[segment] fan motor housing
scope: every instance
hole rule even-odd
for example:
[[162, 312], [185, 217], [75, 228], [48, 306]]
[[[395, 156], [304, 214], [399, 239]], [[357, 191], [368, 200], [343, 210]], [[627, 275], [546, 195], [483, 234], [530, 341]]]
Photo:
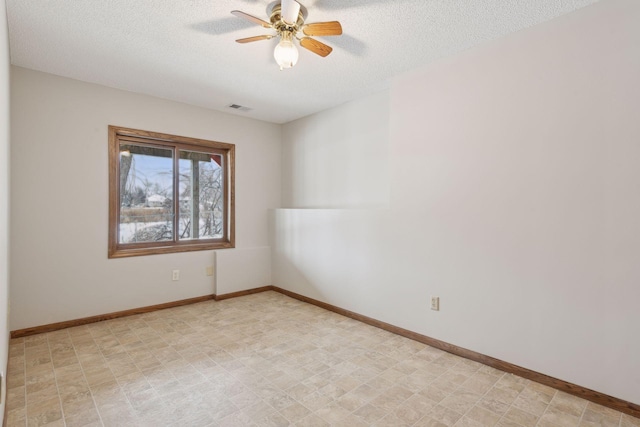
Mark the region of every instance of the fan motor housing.
[[304, 23], [304, 17], [302, 7], [299, 12], [297, 21], [294, 25], [290, 25], [283, 21], [281, 15], [281, 6], [278, 2], [273, 8], [270, 15], [270, 22], [272, 23], [273, 27], [280, 35], [283, 31], [290, 32], [293, 34], [300, 30]]

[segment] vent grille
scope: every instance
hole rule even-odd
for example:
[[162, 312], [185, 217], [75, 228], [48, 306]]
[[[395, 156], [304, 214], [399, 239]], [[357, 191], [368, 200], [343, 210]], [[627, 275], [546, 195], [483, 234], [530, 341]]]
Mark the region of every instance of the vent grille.
[[252, 110], [251, 109], [251, 108], [237, 104], [231, 104], [227, 107], [241, 111], [245, 111], [244, 112]]

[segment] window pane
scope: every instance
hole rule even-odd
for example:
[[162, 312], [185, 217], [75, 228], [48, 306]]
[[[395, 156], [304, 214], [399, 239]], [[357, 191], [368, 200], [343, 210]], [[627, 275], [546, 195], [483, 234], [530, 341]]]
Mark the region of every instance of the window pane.
[[174, 208], [172, 199], [173, 189], [173, 150], [169, 149], [143, 145], [131, 144], [120, 144], [120, 207], [119, 230], [119, 243], [128, 243], [151, 242], [173, 240], [173, 224]]
[[222, 167], [223, 157], [217, 154], [180, 150], [179, 159], [179, 204], [180, 208], [179, 215], [179, 231], [178, 236], [179, 240], [222, 238], [224, 229], [223, 202], [224, 193]]

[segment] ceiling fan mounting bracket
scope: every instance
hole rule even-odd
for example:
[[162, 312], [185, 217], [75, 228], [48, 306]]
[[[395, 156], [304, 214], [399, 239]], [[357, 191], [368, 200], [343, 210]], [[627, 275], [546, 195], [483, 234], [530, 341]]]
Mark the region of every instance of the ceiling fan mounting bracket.
[[270, 15], [270, 21], [273, 27], [279, 35], [283, 32], [289, 32], [295, 35], [300, 29], [304, 24], [304, 16], [302, 8], [298, 14], [298, 18], [295, 24], [291, 25], [287, 23], [282, 19], [281, 12], [281, 6], [280, 1], [273, 6]]

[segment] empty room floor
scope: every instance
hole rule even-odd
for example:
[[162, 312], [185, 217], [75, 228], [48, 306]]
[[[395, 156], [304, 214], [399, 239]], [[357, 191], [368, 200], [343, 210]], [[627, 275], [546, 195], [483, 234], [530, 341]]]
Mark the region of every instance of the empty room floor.
[[264, 426], [495, 426], [586, 426], [639, 427], [640, 420], [624, 414], [428, 346], [270, 291], [218, 302], [211, 301], [11, 340], [8, 377], [7, 426]]

